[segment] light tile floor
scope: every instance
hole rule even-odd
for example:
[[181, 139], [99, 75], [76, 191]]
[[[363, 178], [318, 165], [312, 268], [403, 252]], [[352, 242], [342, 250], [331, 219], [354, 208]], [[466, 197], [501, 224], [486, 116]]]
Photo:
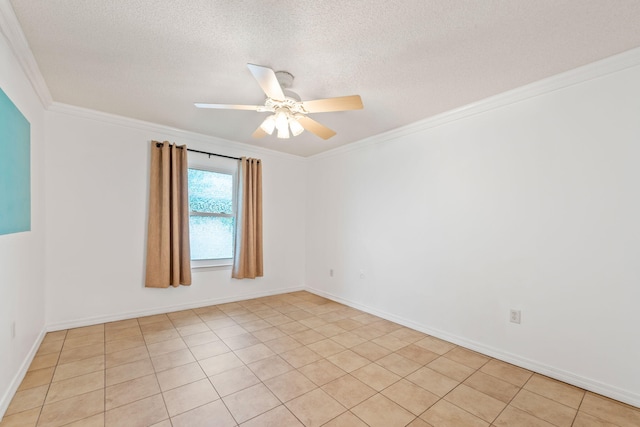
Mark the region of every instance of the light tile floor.
[[635, 408], [485, 356], [303, 291], [288, 294], [103, 324], [47, 334], [0, 426], [189, 426], [275, 426], [355, 426], [388, 427], [401, 426], [640, 426], [640, 409]]

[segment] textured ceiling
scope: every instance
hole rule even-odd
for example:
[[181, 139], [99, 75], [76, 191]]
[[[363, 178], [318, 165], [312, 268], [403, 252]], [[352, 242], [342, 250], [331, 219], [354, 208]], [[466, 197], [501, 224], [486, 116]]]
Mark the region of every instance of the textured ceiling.
[[[640, 1], [636, 0], [395, 0], [251, 0], [11, 0], [12, 5], [54, 101], [147, 121], [304, 156], [308, 156], [375, 135], [555, 74], [640, 46]], [[249, 111], [197, 110], [192, 102], [263, 105], [264, 96], [245, 64], [253, 63], [291, 72], [296, 77], [292, 88], [304, 100], [356, 94], [361, 94], [365, 110], [317, 114], [310, 116], [338, 132], [326, 142], [307, 132], [288, 140], [279, 140], [273, 135], [256, 141], [250, 136], [266, 114]]]

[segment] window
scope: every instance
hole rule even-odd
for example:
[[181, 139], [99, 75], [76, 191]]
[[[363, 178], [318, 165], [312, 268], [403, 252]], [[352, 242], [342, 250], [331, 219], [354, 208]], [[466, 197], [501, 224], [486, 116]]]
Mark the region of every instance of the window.
[[231, 265], [233, 256], [235, 231], [235, 172], [199, 167], [190, 167], [188, 171], [189, 204], [190, 216], [190, 246], [192, 267], [203, 267], [225, 265]]

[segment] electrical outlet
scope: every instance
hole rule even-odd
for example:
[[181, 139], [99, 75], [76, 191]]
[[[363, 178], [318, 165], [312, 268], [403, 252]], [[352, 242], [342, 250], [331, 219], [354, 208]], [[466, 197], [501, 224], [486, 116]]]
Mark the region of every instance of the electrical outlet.
[[519, 310], [510, 309], [510, 322], [513, 323], [520, 324], [521, 322], [521, 311]]
[[332, 277], [334, 276], [334, 271], [335, 270], [331, 269], [329, 271], [329, 276]]
[[12, 339], [14, 339], [16, 335], [16, 325], [14, 320], [11, 325], [11, 335]]

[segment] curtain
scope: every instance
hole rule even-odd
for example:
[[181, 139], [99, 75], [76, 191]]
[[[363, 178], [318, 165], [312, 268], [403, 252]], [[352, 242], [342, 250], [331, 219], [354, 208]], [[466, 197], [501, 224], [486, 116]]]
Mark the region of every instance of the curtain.
[[232, 277], [237, 279], [263, 277], [262, 213], [262, 202], [261, 161], [257, 159], [241, 157], [240, 161], [238, 175], [237, 217], [235, 247], [232, 273]]
[[161, 143], [152, 140], [151, 154], [149, 208], [145, 287], [166, 288], [170, 286], [191, 285], [189, 230], [188, 184], [187, 179], [188, 167], [186, 146], [177, 146], [166, 141]]

